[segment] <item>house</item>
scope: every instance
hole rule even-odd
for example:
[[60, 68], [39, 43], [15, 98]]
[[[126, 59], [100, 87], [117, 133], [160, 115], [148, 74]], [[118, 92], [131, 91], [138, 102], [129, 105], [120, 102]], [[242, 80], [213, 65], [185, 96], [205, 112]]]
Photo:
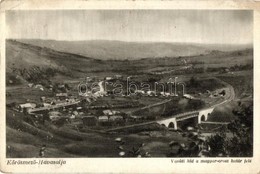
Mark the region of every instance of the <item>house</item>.
[[120, 111], [112, 111], [113, 115], [120, 114]]
[[69, 97], [68, 96], [68, 94], [66, 93], [58, 93], [57, 92], [56, 97], [63, 98]]
[[36, 90], [37, 89], [41, 89], [39, 90], [44, 91], [44, 89], [42, 85], [40, 84], [39, 84], [35, 85]]
[[43, 103], [43, 107], [50, 107], [52, 105], [48, 103]]
[[26, 104], [21, 104], [19, 105], [21, 109], [22, 108], [35, 108], [36, 106], [36, 104], [34, 103], [24, 103]]
[[73, 115], [77, 116], [79, 113], [77, 111], [73, 111]]
[[156, 92], [154, 91], [147, 91], [147, 95], [150, 96], [155, 96], [156, 94]]
[[60, 112], [56, 111], [52, 111], [48, 113], [50, 117], [51, 115], [54, 116], [61, 116], [62, 114]]
[[108, 120], [108, 116], [99, 116], [98, 119], [99, 122], [107, 122]]
[[142, 90], [135, 90], [135, 93], [138, 94], [144, 94], [146, 93]]
[[189, 99], [194, 99], [194, 97], [192, 95], [188, 94], [184, 94], [183, 97]]
[[226, 67], [225, 72], [229, 72], [231, 71], [227, 68]]
[[40, 84], [36, 84], [35, 87], [36, 88], [38, 88], [39, 89], [44, 87]]
[[50, 116], [49, 117], [51, 121], [56, 121], [60, 119], [61, 117], [60, 116], [52, 115]]
[[77, 118], [76, 117], [75, 115], [72, 115], [68, 118], [73, 119]]
[[27, 103], [23, 104], [20, 104], [19, 106], [21, 113], [23, 111], [27, 111], [27, 112], [31, 109], [35, 108], [36, 106], [36, 104], [34, 103]]
[[79, 112], [79, 115], [83, 115], [85, 113], [83, 112]]
[[105, 80], [112, 80], [114, 78], [110, 77], [105, 77]]
[[78, 107], [75, 109], [79, 110], [82, 110], [82, 107]]
[[171, 93], [165, 92], [164, 94], [166, 97], [171, 96]]
[[46, 100], [46, 96], [45, 98], [44, 96], [39, 99], [43, 102]]
[[136, 121], [143, 119], [139, 116], [135, 116], [131, 115], [129, 118], [129, 120]]
[[34, 103], [26, 103], [22, 104], [19, 104], [18, 109], [19, 107], [20, 112], [27, 111], [27, 112], [31, 109], [32, 109], [36, 107], [36, 104]]
[[159, 93], [163, 96], [165, 96], [165, 92], [161, 92]]
[[110, 110], [103, 110], [104, 115], [109, 115], [109, 116], [113, 115], [113, 112]]
[[32, 88], [33, 87], [33, 83], [29, 83], [28, 86], [28, 87]]

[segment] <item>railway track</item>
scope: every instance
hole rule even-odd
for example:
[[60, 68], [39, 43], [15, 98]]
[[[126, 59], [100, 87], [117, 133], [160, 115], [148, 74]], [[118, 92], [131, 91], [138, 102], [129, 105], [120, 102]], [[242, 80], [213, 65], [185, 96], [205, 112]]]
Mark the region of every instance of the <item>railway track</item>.
[[[178, 114], [172, 116], [167, 118], [153, 121], [145, 122], [146, 123], [141, 123], [125, 126], [115, 128], [106, 130], [108, 132], [116, 131], [118, 130], [130, 128], [142, 126], [157, 123], [159, 121], [167, 120], [168, 119], [172, 118], [176, 118], [191, 114], [193, 114], [197, 112], [200, 112], [201, 110], [213, 108], [217, 107], [231, 101], [235, 99], [235, 95], [234, 88], [229, 84], [215, 77], [211, 77], [213, 78], [226, 86], [229, 90], [229, 96], [223, 101], [221, 103], [215, 104], [209, 107], [203, 109], [191, 111]], [[164, 103], [171, 101], [169, 100], [167, 101], [165, 101], [154, 104], [145, 107], [143, 108], [148, 108], [153, 106], [157, 106]]]

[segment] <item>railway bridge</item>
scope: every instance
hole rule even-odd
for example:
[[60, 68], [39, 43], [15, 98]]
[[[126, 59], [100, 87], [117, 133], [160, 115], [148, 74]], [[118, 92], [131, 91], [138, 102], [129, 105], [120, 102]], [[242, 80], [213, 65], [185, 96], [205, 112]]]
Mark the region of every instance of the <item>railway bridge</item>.
[[172, 117], [156, 121], [154, 121], [161, 125], [168, 127], [174, 128], [176, 131], [178, 128], [178, 122], [181, 121], [188, 119], [197, 117], [198, 119], [198, 124], [200, 124], [202, 122], [207, 121], [209, 115], [213, 112], [214, 108], [215, 107], [210, 107], [212, 108], [208, 108], [197, 111], [186, 112], [181, 114], [176, 115]]
[[120, 127], [109, 129], [105, 131], [109, 132], [116, 131], [129, 128], [138, 127], [142, 126], [156, 123], [164, 126], [174, 128], [176, 131], [178, 128], [178, 122], [181, 121], [192, 118], [198, 118], [198, 122], [199, 124], [203, 122], [207, 121], [208, 117], [213, 111], [215, 107], [209, 107], [211, 108], [207, 108], [200, 110], [196, 111], [192, 111], [174, 115], [168, 118], [159, 120], [147, 122], [131, 125]]

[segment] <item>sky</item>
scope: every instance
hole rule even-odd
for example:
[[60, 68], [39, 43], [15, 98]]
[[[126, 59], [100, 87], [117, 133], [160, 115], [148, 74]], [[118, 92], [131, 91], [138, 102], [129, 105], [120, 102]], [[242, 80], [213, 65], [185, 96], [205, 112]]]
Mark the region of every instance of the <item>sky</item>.
[[253, 12], [249, 10], [57, 10], [25, 11], [13, 10], [6, 13], [7, 38], [18, 39], [37, 39], [60, 40], [116, 40], [132, 42], [171, 42], [194, 43], [227, 44], [252, 44], [253, 40]]

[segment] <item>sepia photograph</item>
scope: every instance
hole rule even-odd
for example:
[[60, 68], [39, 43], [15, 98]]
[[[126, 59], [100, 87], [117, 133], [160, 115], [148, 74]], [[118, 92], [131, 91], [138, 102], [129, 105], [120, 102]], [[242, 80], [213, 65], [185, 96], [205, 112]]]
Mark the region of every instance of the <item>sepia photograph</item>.
[[82, 9], [58, 10], [6, 10], [5, 66], [6, 124], [6, 158], [152, 158], [225, 157], [253, 157], [253, 122], [253, 72], [254, 68], [253, 19], [253, 10], [225, 10], [173, 9], [169, 10], [153, 9], [110, 9], [106, 10]]

